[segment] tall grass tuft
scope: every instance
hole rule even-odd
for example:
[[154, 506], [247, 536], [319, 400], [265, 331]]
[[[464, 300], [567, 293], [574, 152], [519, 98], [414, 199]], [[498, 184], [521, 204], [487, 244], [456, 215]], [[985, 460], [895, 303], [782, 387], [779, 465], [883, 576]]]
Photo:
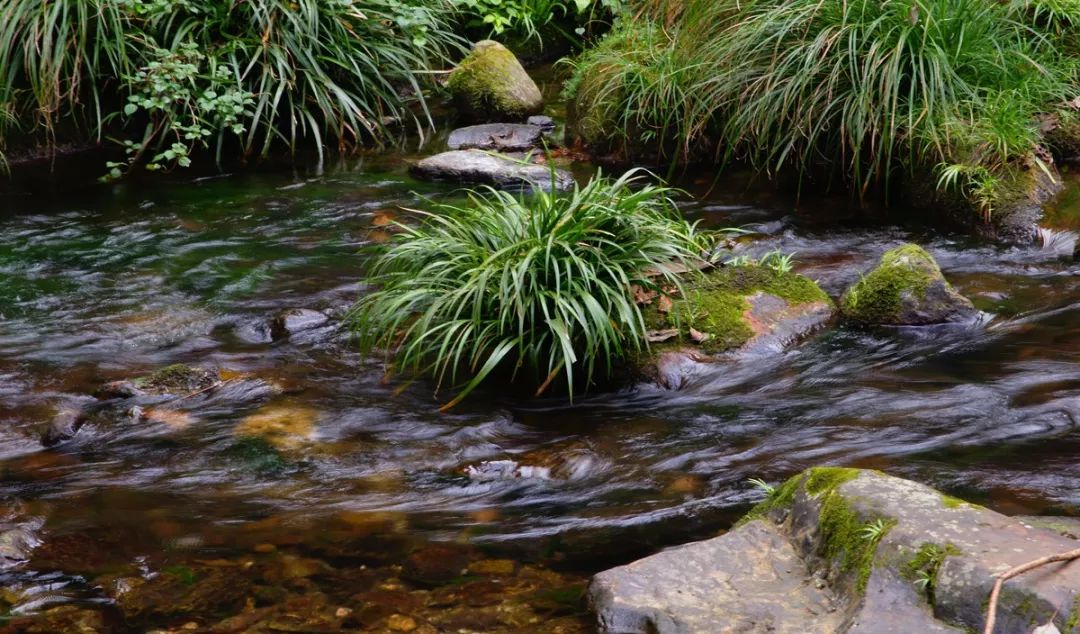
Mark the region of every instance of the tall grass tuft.
[[[304, 138], [319, 147], [384, 141], [390, 138], [390, 120], [413, 122], [421, 130], [431, 125], [423, 92], [433, 85], [431, 67], [442, 67], [464, 43], [453, 32], [450, 0], [248, 0], [244, 2], [221, 2], [214, 0], [7, 0], [0, 31], [0, 103], [7, 104], [24, 132], [73, 128], [94, 137], [124, 133], [139, 143], [175, 141], [158, 123], [184, 120], [176, 126], [215, 125], [239, 132], [244, 151], [265, 153], [274, 143], [293, 147]], [[238, 112], [241, 121], [218, 122], [216, 95], [222, 91], [251, 97], [250, 107]], [[206, 136], [202, 131], [177, 130], [180, 142]], [[148, 106], [129, 108], [128, 95], [138, 96]], [[170, 63], [170, 77], [180, 77], [170, 84], [159, 70]], [[147, 134], [141, 129], [148, 114], [156, 119]]]
[[727, 161], [744, 160], [767, 172], [796, 169], [802, 180], [828, 175], [846, 180], [860, 195], [873, 185], [887, 185], [892, 176], [938, 166], [959, 166], [991, 174], [1018, 160], [1029, 160], [1040, 140], [1036, 114], [1053, 110], [1076, 89], [1076, 61], [1058, 46], [1080, 16], [1075, 0], [1017, 0], [1010, 2], [966, 0], [648, 0], [637, 19], [625, 21], [601, 46], [578, 59], [570, 89], [581, 120], [611, 119], [611, 112], [623, 112], [623, 120], [653, 122], [667, 132], [649, 130], [628, 139], [599, 127], [602, 138], [626, 147], [660, 133], [683, 141], [667, 157], [687, 160], [711, 150]]
[[666, 264], [691, 261], [706, 250], [705, 238], [677, 214], [667, 188], [639, 183], [643, 176], [630, 172], [615, 180], [600, 177], [566, 195], [543, 193], [527, 196], [487, 189], [473, 194], [466, 205], [437, 205], [418, 226], [401, 226], [401, 233], [373, 259], [368, 276], [379, 288], [360, 299], [353, 313], [362, 349], [385, 351], [392, 371], [433, 376], [438, 386], [451, 385], [461, 390], [445, 407], [451, 408], [498, 368], [535, 379], [540, 394], [559, 378], [572, 393], [577, 380], [591, 381], [598, 371], [610, 372], [614, 361], [645, 346], [645, 323], [630, 291], [634, 284], [644, 289], [679, 286], [679, 280]]

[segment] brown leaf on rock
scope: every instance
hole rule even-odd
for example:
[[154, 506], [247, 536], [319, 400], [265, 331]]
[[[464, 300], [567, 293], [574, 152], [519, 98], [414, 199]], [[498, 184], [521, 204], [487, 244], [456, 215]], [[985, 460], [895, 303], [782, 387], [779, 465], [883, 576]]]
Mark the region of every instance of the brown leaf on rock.
[[701, 332], [691, 327], [689, 330], [689, 334], [692, 341], [696, 343], [703, 343], [711, 338], [710, 334]]
[[646, 340], [651, 343], [658, 343], [667, 341], [678, 336], [678, 329], [668, 329], [666, 330], [651, 330], [646, 332]]
[[630, 290], [634, 303], [647, 305], [652, 303], [652, 300], [659, 294], [653, 290], [647, 290], [638, 285], [632, 284]]

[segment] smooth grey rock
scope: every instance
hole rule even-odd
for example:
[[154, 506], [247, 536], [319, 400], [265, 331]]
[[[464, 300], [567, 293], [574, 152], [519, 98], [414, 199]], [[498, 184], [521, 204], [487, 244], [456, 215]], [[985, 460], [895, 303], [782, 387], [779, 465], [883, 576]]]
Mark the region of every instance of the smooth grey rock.
[[554, 131], [556, 126], [554, 119], [552, 117], [544, 115], [534, 115], [527, 118], [527, 124], [540, 127], [542, 131], [546, 133]]
[[532, 189], [566, 191], [573, 188], [574, 182], [572, 175], [565, 170], [534, 164], [504, 156], [477, 150], [452, 150], [423, 159], [411, 167], [410, 172], [418, 178], [467, 184], [485, 184], [496, 188], [517, 191]]
[[453, 130], [448, 137], [447, 145], [450, 150], [467, 149], [476, 149], [496, 151], [525, 151], [543, 146], [544, 129], [534, 125], [507, 123], [492, 123], [470, 126]]
[[790, 542], [774, 525], [765, 521], [753, 521], [726, 535], [662, 552], [630, 564], [599, 573], [590, 583], [589, 598], [597, 617], [600, 631], [616, 634], [674, 634], [742, 632], [765, 632], [799, 634], [837, 631], [842, 616], [834, 610], [833, 599], [825, 589], [818, 588]]
[[[876, 546], [874, 573], [891, 576], [900, 583], [916, 584], [904, 570], [926, 544], [946, 549], [935, 579], [933, 615], [945, 625], [982, 630], [987, 600], [997, 573], [1045, 555], [1076, 549], [1076, 541], [1047, 530], [1030, 527], [1017, 519], [952, 499], [925, 485], [871, 471], [859, 471], [856, 477], [837, 486], [829, 495], [839, 496], [846, 507], [867, 523], [884, 518], [896, 521]], [[1072, 564], [1052, 564], [1008, 581], [999, 603], [997, 633], [1027, 634], [1034, 626], [1053, 621], [1063, 630], [1075, 600], [1080, 600], [1080, 562]], [[802, 556], [814, 567], [836, 571], [835, 562], [824, 561], [825, 537], [819, 518], [824, 494], [812, 495], [801, 485], [783, 519], [785, 529]], [[851, 594], [853, 578], [834, 573], [829, 577], [833, 587]]]

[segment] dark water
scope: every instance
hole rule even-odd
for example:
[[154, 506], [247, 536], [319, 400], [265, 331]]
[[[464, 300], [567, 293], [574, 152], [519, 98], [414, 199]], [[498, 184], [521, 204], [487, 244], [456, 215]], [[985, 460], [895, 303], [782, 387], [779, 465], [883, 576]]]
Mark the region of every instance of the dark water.
[[[873, 225], [851, 214], [847, 199], [795, 200], [725, 181], [685, 212], [711, 226], [753, 226], [764, 232], [743, 248], [754, 255], [776, 248], [795, 252], [799, 269], [836, 296], [888, 248], [912, 239], [930, 249], [955, 285], [985, 313], [976, 325], [859, 331], [836, 327], [784, 354], [726, 364], [676, 394], [646, 387], [566, 401], [516, 399], [488, 391], [443, 415], [430, 383], [385, 384], [379, 362], [358, 356], [334, 325], [284, 338], [268, 335], [267, 321], [287, 308], [306, 308], [338, 315], [364, 290], [358, 248], [381, 238], [425, 196], [452, 196], [451, 188], [421, 184], [405, 176], [401, 160], [385, 157], [335, 166], [320, 173], [282, 172], [98, 189], [73, 195], [0, 197], [0, 531], [41, 542], [28, 561], [0, 560], [0, 609], [13, 612], [12, 631], [76, 631], [76, 623], [104, 631], [184, 626], [195, 632], [231, 616], [237, 631], [306, 631], [394, 627], [411, 618], [418, 631], [589, 631], [580, 592], [589, 571], [723, 528], [760, 496], [747, 479], [780, 480], [811, 464], [868, 466], [915, 479], [1008, 513], [1080, 514], [1080, 278], [1071, 258], [1080, 187], [1070, 188], [1051, 217], [1059, 229], [1031, 248], [994, 247], [915, 228]], [[174, 362], [221, 368], [227, 377], [264, 380], [277, 388], [270, 398], [200, 407], [169, 418], [98, 417], [53, 449], [42, 448], [43, 431], [94, 400], [90, 395], [105, 382], [137, 376]], [[531, 478], [469, 479], [465, 468], [492, 459], [535, 467]], [[289, 617], [311, 625], [307, 630], [283, 630]]]

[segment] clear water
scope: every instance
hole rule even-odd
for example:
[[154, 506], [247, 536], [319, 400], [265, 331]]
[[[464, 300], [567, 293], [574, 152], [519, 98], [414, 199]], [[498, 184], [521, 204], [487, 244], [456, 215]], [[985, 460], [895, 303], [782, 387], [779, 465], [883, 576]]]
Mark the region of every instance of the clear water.
[[[19, 614], [70, 604], [110, 613], [109, 580], [207, 560], [241, 561], [259, 542], [318, 559], [343, 572], [311, 591], [348, 596], [370, 587], [370, 575], [358, 580], [360, 563], [388, 579], [401, 575], [395, 566], [429, 542], [470, 544], [484, 553], [557, 569], [576, 588], [592, 570], [724, 528], [760, 496], [746, 479], [780, 480], [812, 464], [864, 466], [915, 479], [1007, 513], [1080, 514], [1080, 278], [1071, 257], [1069, 202], [1080, 190], [1073, 184], [1056, 215], [1062, 238], [1029, 248], [995, 247], [921, 229], [876, 224], [852, 215], [845, 199], [794, 200], [725, 179], [684, 212], [710, 226], [755, 226], [766, 233], [744, 247], [754, 254], [777, 248], [796, 252], [799, 269], [836, 296], [886, 249], [912, 239], [930, 249], [954, 284], [986, 313], [975, 326], [860, 331], [838, 326], [781, 355], [726, 364], [674, 394], [645, 386], [581, 398], [528, 400], [485, 391], [447, 415], [435, 410], [446, 399], [426, 383], [386, 384], [378, 361], [361, 357], [340, 337], [265, 341], [260, 326], [285, 308], [344, 309], [365, 289], [358, 249], [387, 235], [389, 220], [409, 217], [401, 208], [425, 205], [420, 195], [453, 196], [453, 188], [419, 183], [407, 177], [401, 157], [390, 156], [334, 166], [323, 173], [271, 172], [0, 199], [0, 521], [34, 527], [44, 553], [0, 572], [13, 594], [0, 602]], [[43, 449], [40, 436], [57, 416], [90, 403], [98, 386], [180, 361], [268, 379], [285, 390], [261, 406], [199, 410], [180, 423], [96, 421], [56, 448]], [[234, 450], [245, 418], [255, 413], [293, 419], [292, 434], [271, 470]], [[464, 470], [484, 460], [509, 460], [551, 468], [552, 477], [475, 481]], [[588, 629], [588, 616], [570, 609], [565, 632]], [[152, 621], [155, 625], [213, 620], [198, 614]], [[339, 552], [326, 544], [348, 542], [358, 552]]]

